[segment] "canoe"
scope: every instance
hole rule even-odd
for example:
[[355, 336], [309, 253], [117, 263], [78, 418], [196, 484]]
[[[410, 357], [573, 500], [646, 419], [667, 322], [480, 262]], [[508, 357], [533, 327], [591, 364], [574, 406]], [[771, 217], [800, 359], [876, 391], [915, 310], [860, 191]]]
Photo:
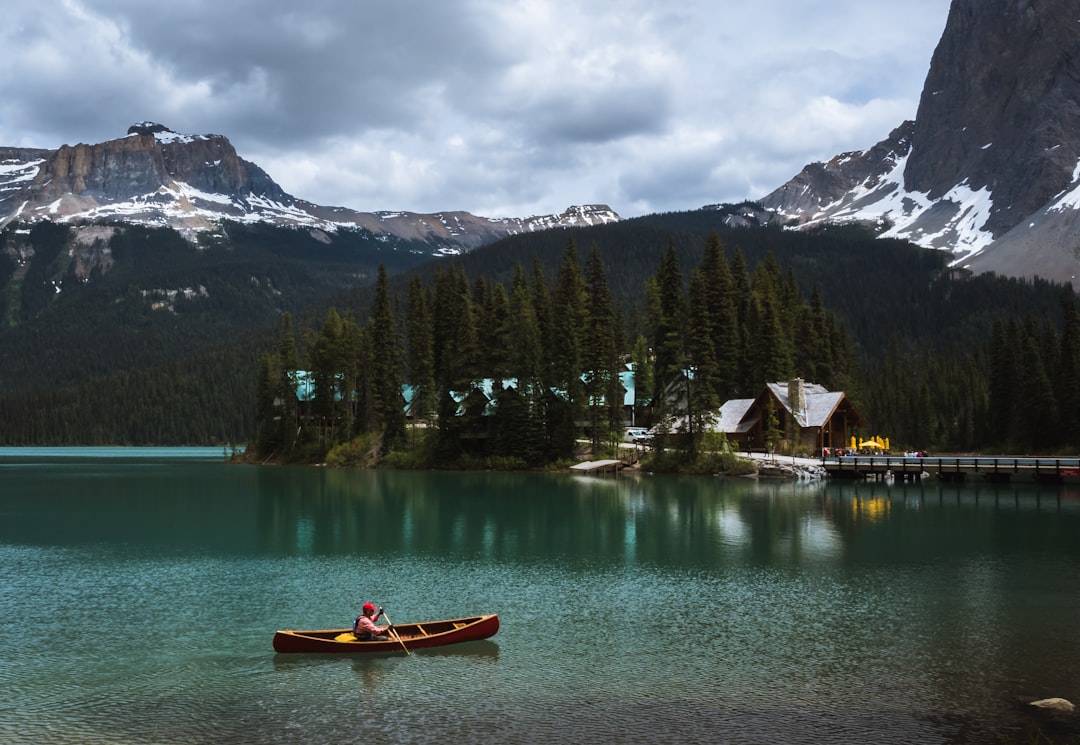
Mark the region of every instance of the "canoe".
[[401, 642], [391, 636], [388, 640], [357, 640], [350, 629], [304, 630], [278, 630], [273, 637], [273, 648], [280, 653], [361, 653], [402, 651], [402, 643], [410, 650], [435, 647], [490, 638], [499, 630], [499, 620], [497, 615], [491, 614], [464, 618], [418, 623], [395, 624], [394, 628]]

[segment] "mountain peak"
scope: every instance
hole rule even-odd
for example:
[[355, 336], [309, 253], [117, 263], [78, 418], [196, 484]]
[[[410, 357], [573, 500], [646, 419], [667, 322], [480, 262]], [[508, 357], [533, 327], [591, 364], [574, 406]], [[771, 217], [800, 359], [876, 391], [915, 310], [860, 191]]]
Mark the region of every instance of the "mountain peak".
[[175, 132], [164, 125], [148, 121], [142, 121], [134, 124], [129, 127], [127, 131], [128, 135], [134, 134], [145, 135], [155, 135], [159, 133], [167, 133], [173, 135], [177, 134]]
[[366, 231], [376, 241], [394, 240], [423, 245], [434, 254], [458, 254], [515, 233], [620, 220], [619, 216], [604, 204], [572, 207], [560, 215], [491, 219], [460, 212], [430, 214], [361, 212], [347, 208], [316, 205], [288, 194], [259, 167], [239, 157], [229, 140], [221, 135], [183, 135], [158, 122], [142, 121], [129, 126], [125, 137], [96, 144], [64, 145], [55, 150], [0, 148], [0, 227], [14, 221], [31, 222], [46, 220], [75, 224], [125, 222], [169, 226], [192, 238], [200, 232], [215, 229], [223, 220], [280, 225], [331, 231], [342, 229]]
[[1080, 187], [1080, 65], [1075, 4], [1070, 0], [953, 0], [944, 32], [934, 53], [916, 117], [867, 152], [841, 155], [826, 164], [812, 164], [762, 200], [763, 205], [804, 226], [833, 221], [856, 221], [877, 225], [884, 235], [954, 252], [956, 265], [1014, 276], [1039, 276], [1080, 286], [1080, 258], [1073, 251], [1080, 243], [1080, 210], [1062, 208], [1062, 198]]

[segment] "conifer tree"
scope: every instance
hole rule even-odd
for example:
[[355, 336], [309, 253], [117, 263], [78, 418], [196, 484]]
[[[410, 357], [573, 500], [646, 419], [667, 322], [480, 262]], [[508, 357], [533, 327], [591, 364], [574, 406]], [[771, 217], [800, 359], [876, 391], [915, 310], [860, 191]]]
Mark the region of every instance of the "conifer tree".
[[738, 373], [740, 338], [734, 279], [724, 254], [723, 244], [714, 230], [707, 239], [701, 269], [706, 285], [707, 301], [707, 311], [710, 319], [712, 343], [716, 364], [714, 388], [717, 395], [722, 402], [734, 397], [738, 388]]
[[280, 379], [279, 359], [276, 355], [265, 353], [260, 356], [256, 399], [258, 428], [257, 435], [257, 445], [261, 453], [279, 449], [283, 441], [283, 431], [280, 423], [281, 413], [278, 403], [278, 383]]
[[994, 423], [993, 429], [997, 434], [997, 442], [1003, 446], [1016, 441], [1021, 428], [1019, 385], [1020, 381], [1019, 362], [1015, 353], [1020, 343], [1020, 332], [1014, 318], [1007, 321], [994, 320], [990, 344], [990, 381], [989, 388], [991, 416]]
[[273, 367], [277, 372], [277, 379], [274, 392], [274, 399], [280, 403], [278, 430], [274, 438], [280, 446], [289, 446], [293, 442], [298, 424], [297, 375], [299, 371], [299, 364], [295, 331], [291, 314], [287, 312], [282, 315], [278, 345]]
[[434, 341], [433, 348], [434, 370], [438, 394], [439, 450], [444, 458], [452, 458], [461, 451], [460, 434], [466, 423], [458, 413], [458, 403], [453, 397], [454, 392], [465, 393], [470, 390], [476, 379], [474, 354], [476, 334], [472, 304], [464, 271], [451, 267], [444, 271], [440, 267], [435, 276], [435, 298], [433, 310]]
[[738, 379], [737, 389], [734, 395], [738, 397], [747, 397], [755, 394], [760, 387], [762, 379], [755, 369], [755, 357], [752, 346], [753, 342], [754, 299], [751, 290], [751, 281], [745, 258], [740, 248], [736, 247], [733, 252], [730, 268], [734, 301], [737, 315], [738, 351], [737, 359]]
[[514, 381], [514, 389], [505, 391], [500, 397], [496, 411], [496, 454], [521, 456], [527, 463], [536, 463], [543, 448], [544, 436], [542, 425], [543, 386], [541, 378], [541, 334], [529, 287], [523, 270], [519, 263], [513, 277], [504, 324], [503, 336], [506, 340], [507, 375]]
[[310, 407], [318, 432], [319, 441], [325, 445], [331, 444], [341, 433], [339, 429], [346, 393], [344, 389], [344, 371], [349, 362], [349, 356], [345, 344], [345, 328], [343, 320], [335, 308], [331, 308], [326, 315], [319, 333], [308, 338], [308, 356], [311, 363], [311, 375], [314, 388], [314, 397]]
[[552, 453], [560, 457], [572, 454], [576, 433], [576, 423], [581, 420], [586, 404], [583, 380], [583, 339], [586, 311], [586, 289], [579, 266], [576, 246], [572, 237], [568, 242], [558, 273], [552, 305], [552, 331], [557, 343], [547, 350], [555, 389], [563, 403], [552, 406], [553, 419], [548, 421], [548, 430], [551, 434]]
[[407, 380], [413, 387], [412, 413], [415, 420], [430, 421], [436, 412], [437, 393], [434, 376], [434, 327], [428, 300], [428, 294], [420, 277], [414, 277], [410, 282], [407, 316], [408, 327]]
[[1047, 369], [1044, 346], [1041, 341], [1043, 337], [1034, 318], [1029, 315], [1025, 320], [1022, 346], [1021, 344], [1020, 389], [1024, 393], [1025, 404], [1022, 409], [1023, 423], [1022, 433], [1024, 441], [1033, 445], [1037, 448], [1043, 448], [1052, 443], [1056, 427], [1056, 416], [1057, 405]]
[[618, 373], [618, 350], [616, 345], [617, 335], [614, 310], [603, 266], [595, 244], [587, 259], [585, 267], [585, 283], [587, 298], [583, 339], [583, 363], [585, 391], [588, 402], [588, 411], [593, 449], [599, 448], [602, 438], [620, 429], [623, 420], [621, 388]]
[[[479, 359], [478, 369], [482, 377], [492, 377], [499, 381], [507, 376], [509, 367], [508, 354], [509, 341], [506, 336], [508, 308], [509, 303], [506, 291], [502, 284], [484, 282], [481, 297], [474, 293], [474, 300], [478, 314], [476, 326], [478, 339]], [[480, 289], [480, 283], [478, 279], [477, 288]]]
[[661, 417], [668, 415], [664, 393], [667, 388], [682, 376], [685, 360], [683, 346], [684, 301], [682, 276], [673, 242], [669, 241], [668, 250], [662, 255], [654, 281], [655, 297], [650, 311], [655, 350], [653, 399], [655, 407]]
[[373, 398], [374, 409], [384, 434], [383, 449], [386, 452], [402, 443], [405, 435], [405, 420], [402, 395], [402, 382], [400, 368], [401, 353], [385, 267], [380, 264], [377, 277], [369, 324], [371, 334]]
[[653, 379], [653, 367], [648, 342], [644, 335], [639, 335], [634, 343], [632, 355], [635, 395], [634, 405], [635, 409], [634, 423], [637, 423], [643, 412], [644, 408], [651, 400], [651, 392], [654, 388]]
[[1080, 311], [1075, 294], [1070, 289], [1062, 290], [1062, 332], [1060, 338], [1056, 386], [1061, 415], [1060, 430], [1062, 434], [1061, 444], [1070, 444], [1075, 449], [1080, 446]]
[[721, 386], [714, 344], [714, 318], [710, 311], [709, 286], [704, 272], [699, 268], [691, 273], [689, 296], [689, 319], [686, 338], [688, 387], [687, 394], [687, 417], [691, 448], [696, 448], [698, 439], [705, 431], [706, 426], [714, 420], [714, 416], [723, 402], [718, 392]]

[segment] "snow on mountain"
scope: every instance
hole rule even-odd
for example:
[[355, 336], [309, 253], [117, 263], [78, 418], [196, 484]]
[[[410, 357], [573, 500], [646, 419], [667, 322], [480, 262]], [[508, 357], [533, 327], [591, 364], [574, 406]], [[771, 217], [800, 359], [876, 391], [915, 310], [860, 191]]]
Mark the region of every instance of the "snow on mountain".
[[954, 266], [1018, 277], [1039, 277], [1080, 286], [1080, 66], [1080, 39], [1074, 0], [1046, 0], [1036, 3], [1007, 0], [953, 0], [946, 27], [933, 57], [915, 121], [902, 124], [890, 136], [867, 151], [842, 154], [826, 163], [813, 163], [761, 201], [761, 205], [801, 228], [831, 222], [859, 222], [875, 226], [884, 235], [951, 252]]
[[58, 150], [0, 148], [0, 228], [9, 223], [45, 220], [75, 224], [119, 221], [171, 227], [190, 237], [215, 228], [224, 220], [329, 230], [368, 230], [376, 240], [401, 240], [425, 244], [433, 255], [460, 253], [513, 234], [563, 227], [618, 221], [620, 217], [606, 205], [573, 206], [561, 214], [516, 218], [486, 218], [459, 211], [429, 214], [406, 212], [362, 212], [348, 208], [317, 205], [287, 194], [259, 167], [242, 159], [224, 136], [179, 134], [160, 124], [140, 121], [130, 127], [125, 137], [94, 145], [61, 146]]

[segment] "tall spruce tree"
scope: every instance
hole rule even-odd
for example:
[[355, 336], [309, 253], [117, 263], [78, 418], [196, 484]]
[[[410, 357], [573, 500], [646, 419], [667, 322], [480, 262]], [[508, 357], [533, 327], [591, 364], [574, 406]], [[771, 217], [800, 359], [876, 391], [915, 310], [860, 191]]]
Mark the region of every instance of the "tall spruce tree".
[[1080, 311], [1076, 296], [1071, 290], [1065, 289], [1062, 293], [1062, 332], [1060, 338], [1056, 387], [1061, 418], [1060, 427], [1062, 435], [1061, 445], [1071, 445], [1073, 449], [1080, 448]]
[[664, 391], [682, 377], [685, 364], [683, 345], [683, 325], [685, 314], [682, 274], [673, 242], [669, 241], [667, 250], [663, 253], [653, 282], [655, 297], [650, 311], [655, 351], [653, 400], [655, 409], [662, 418], [674, 413], [669, 411]]
[[653, 365], [648, 341], [644, 335], [639, 335], [635, 341], [631, 355], [633, 366], [633, 378], [635, 391], [633, 424], [637, 425], [642, 418], [647, 406], [651, 403], [651, 398], [653, 387]]
[[557, 276], [552, 305], [552, 329], [554, 345], [547, 350], [558, 400], [551, 408], [552, 419], [547, 422], [552, 438], [552, 454], [560, 458], [573, 453], [577, 423], [584, 415], [586, 402], [583, 380], [583, 338], [586, 315], [586, 291], [578, 260], [576, 245], [572, 237], [568, 242]]
[[711, 312], [713, 305], [710, 301], [709, 284], [704, 271], [699, 268], [691, 273], [688, 304], [689, 314], [686, 337], [687, 362], [686, 371], [688, 381], [687, 392], [687, 420], [691, 448], [696, 450], [699, 441], [707, 426], [715, 420], [715, 415], [723, 402], [720, 397], [721, 383], [714, 344], [714, 317]]
[[716, 362], [714, 386], [716, 394], [723, 402], [735, 396], [738, 390], [739, 344], [739, 327], [734, 280], [720, 238], [714, 230], [707, 238], [701, 269], [705, 283], [707, 310], [709, 316], [713, 351]]
[[593, 245], [585, 264], [585, 284], [587, 297], [583, 343], [583, 366], [592, 444], [594, 449], [598, 448], [603, 440], [621, 428], [623, 418], [621, 389], [618, 372], [617, 330], [614, 309], [603, 266], [597, 247]]
[[387, 451], [402, 444], [405, 436], [405, 419], [402, 396], [401, 351], [385, 267], [380, 264], [377, 276], [369, 323], [371, 340], [372, 357], [371, 361], [372, 373], [374, 408], [383, 432], [383, 452]]
[[434, 334], [433, 321], [429, 304], [428, 293], [419, 277], [415, 277], [410, 281], [407, 316], [408, 320], [407, 382], [413, 386], [413, 396], [411, 409], [414, 420], [430, 421], [436, 414], [437, 393], [434, 375]]
[[541, 334], [528, 283], [520, 263], [514, 273], [508, 303], [508, 310], [503, 321], [503, 336], [506, 341], [507, 374], [514, 384], [514, 388], [503, 391], [496, 409], [496, 430], [494, 436], [496, 454], [520, 457], [530, 464], [539, 462], [544, 442], [542, 411], [544, 389], [541, 376]]
[[439, 397], [437, 402], [439, 426], [438, 443], [441, 456], [450, 460], [462, 452], [460, 435], [466, 423], [458, 413], [458, 404], [453, 395], [467, 393], [477, 380], [475, 360], [476, 332], [472, 303], [464, 270], [460, 267], [436, 270], [433, 315], [435, 331], [433, 349], [435, 379]]
[[276, 355], [272, 358], [273, 368], [277, 374], [273, 394], [274, 401], [269, 403], [280, 405], [276, 428], [270, 425], [270, 429], [276, 431], [272, 439], [280, 447], [290, 447], [296, 438], [298, 423], [297, 376], [300, 368], [295, 330], [292, 315], [287, 312], [282, 315]]
[[345, 389], [345, 371], [350, 362], [344, 322], [335, 307], [327, 311], [321, 330], [308, 339], [308, 357], [311, 363], [310, 373], [314, 387], [314, 396], [311, 404], [312, 424], [316, 427], [319, 442], [328, 447], [343, 435], [342, 425], [347, 396]]

